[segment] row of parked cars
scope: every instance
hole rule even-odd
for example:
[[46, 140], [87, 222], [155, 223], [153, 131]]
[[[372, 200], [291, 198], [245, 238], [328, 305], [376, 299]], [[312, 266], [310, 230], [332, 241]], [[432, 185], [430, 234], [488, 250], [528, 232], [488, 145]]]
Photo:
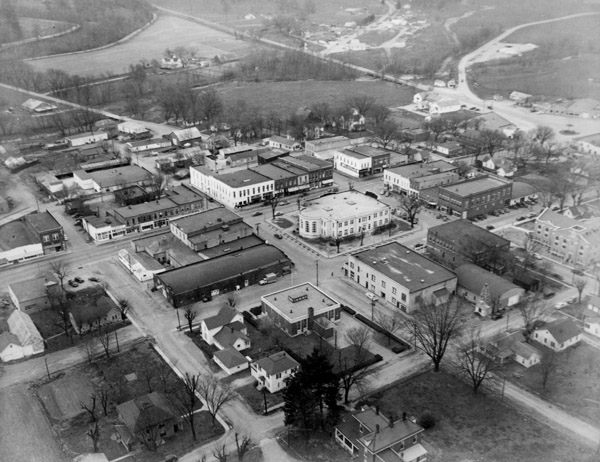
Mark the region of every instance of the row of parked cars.
[[[68, 282], [69, 286], [73, 287], [77, 287], [81, 284], [85, 283], [85, 280], [79, 277], [75, 277], [72, 279], [68, 280]], [[88, 281], [96, 283], [98, 283], [101, 281], [97, 278], [95, 277], [92, 277], [88, 278]]]

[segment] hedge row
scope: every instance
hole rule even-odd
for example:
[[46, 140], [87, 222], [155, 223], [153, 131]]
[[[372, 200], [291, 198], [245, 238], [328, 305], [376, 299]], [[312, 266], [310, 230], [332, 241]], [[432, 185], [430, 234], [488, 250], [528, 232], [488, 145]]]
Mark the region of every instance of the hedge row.
[[381, 326], [359, 313], [355, 313], [355, 317], [362, 322], [376, 331], [388, 337], [403, 346], [402, 350], [398, 351], [394, 351], [395, 353], [407, 350], [411, 348], [409, 344], [408, 344], [398, 337], [382, 328]]

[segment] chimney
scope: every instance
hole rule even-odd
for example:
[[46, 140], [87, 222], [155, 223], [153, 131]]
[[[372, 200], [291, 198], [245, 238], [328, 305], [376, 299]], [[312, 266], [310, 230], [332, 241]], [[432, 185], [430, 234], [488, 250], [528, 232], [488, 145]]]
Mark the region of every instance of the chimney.
[[390, 415], [389, 420], [389, 427], [391, 428], [395, 427], [394, 426], [395, 415], [391, 414], [393, 415]]
[[375, 411], [376, 415], [379, 415], [379, 405], [376, 405], [375, 407]]
[[380, 428], [379, 424], [376, 424], [375, 429], [375, 434], [379, 434], [380, 430]]
[[403, 412], [402, 417], [402, 421], [406, 421], [407, 419], [407, 413], [405, 412]]

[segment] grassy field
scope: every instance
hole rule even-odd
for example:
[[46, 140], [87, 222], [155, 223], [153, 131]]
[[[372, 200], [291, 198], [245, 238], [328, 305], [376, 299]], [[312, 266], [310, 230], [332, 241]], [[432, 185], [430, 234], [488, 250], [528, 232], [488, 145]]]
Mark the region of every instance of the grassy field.
[[30, 391], [25, 387], [21, 385], [0, 390], [0, 423], [2, 430], [0, 434], [0, 461], [56, 462], [63, 462], [70, 460], [61, 450], [60, 446], [54, 437], [52, 429], [39, 403]]
[[252, 46], [257, 46], [237, 39], [227, 34], [214, 30], [193, 22], [171, 16], [161, 15], [154, 24], [127, 42], [106, 49], [80, 54], [65, 56], [59, 56], [30, 61], [35, 70], [42, 71], [52, 68], [61, 69], [70, 74], [89, 75], [99, 75], [109, 72], [113, 74], [119, 74], [127, 72], [130, 64], [136, 64], [142, 59], [149, 61], [156, 59], [160, 60], [165, 50], [181, 46], [197, 50], [197, 56], [212, 58], [218, 54], [234, 52], [239, 55], [243, 54]]
[[429, 459], [433, 461], [456, 462], [470, 460], [493, 462], [502, 462], [524, 460], [531, 462], [541, 462], [565, 460], [579, 462], [596, 460], [594, 452], [561, 435], [553, 430], [483, 394], [473, 395], [472, 389], [452, 376], [442, 373], [428, 372], [371, 397], [368, 401], [379, 405], [380, 409], [400, 415], [404, 412], [418, 417], [426, 411], [433, 413], [436, 420], [435, 427], [424, 432], [424, 439], [436, 449]]
[[[600, 360], [597, 349], [582, 342], [577, 347], [569, 349], [558, 354], [558, 366], [556, 372], [550, 376], [545, 391], [542, 387], [539, 365], [526, 369], [513, 363], [509, 364], [504, 372], [505, 376], [511, 380], [517, 385], [522, 386], [549, 401], [558, 405], [565, 411], [578, 416], [595, 426], [600, 420]], [[544, 353], [548, 351], [541, 345], [534, 343], [533, 345]], [[514, 379], [513, 372], [517, 372], [520, 376], [519, 380]]]
[[245, 100], [248, 107], [255, 107], [260, 108], [266, 113], [274, 111], [285, 117], [303, 106], [309, 107], [315, 103], [326, 102], [335, 107], [342, 104], [343, 100], [350, 96], [363, 94], [374, 97], [379, 103], [390, 107], [404, 105], [412, 100], [414, 89], [404, 86], [399, 86], [389, 83], [373, 80], [371, 81], [312, 81], [253, 83], [234, 85], [234, 84], [221, 87], [219, 93], [225, 101], [230, 103], [240, 100]]

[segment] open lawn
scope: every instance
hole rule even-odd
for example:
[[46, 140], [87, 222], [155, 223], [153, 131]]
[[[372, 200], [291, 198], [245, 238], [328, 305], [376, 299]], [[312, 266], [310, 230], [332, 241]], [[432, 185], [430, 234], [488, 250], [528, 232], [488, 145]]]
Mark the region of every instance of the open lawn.
[[42, 71], [52, 68], [61, 69], [70, 74], [89, 75], [101, 75], [105, 73], [120, 74], [128, 72], [129, 64], [135, 64], [144, 59], [150, 62], [155, 59], [160, 60], [166, 49], [171, 49], [181, 46], [197, 50], [197, 56], [211, 58], [219, 54], [232, 52], [242, 56], [252, 46], [256, 48], [256, 44], [238, 40], [229, 35], [201, 25], [197, 23], [166, 15], [161, 15], [155, 23], [139, 34], [126, 42], [106, 49], [73, 55], [58, 56], [30, 61], [35, 70]]
[[274, 393], [274, 394], [265, 389], [264, 393], [256, 388], [256, 382], [254, 382], [236, 390], [245, 400], [255, 413], [262, 414], [265, 412], [265, 399], [266, 401], [266, 408], [268, 409], [275, 405], [282, 403], [284, 401], [283, 392]]
[[398, 416], [404, 412], [419, 417], [426, 411], [433, 413], [436, 422], [434, 427], [425, 431], [424, 436], [426, 443], [434, 448], [427, 460], [450, 462], [481, 460], [488, 462], [501, 462], [525, 460], [532, 462], [541, 462], [567, 460], [574, 462], [590, 462], [596, 460], [594, 452], [530, 418], [506, 406], [499, 401], [483, 394], [473, 395], [472, 388], [452, 376], [444, 373], [427, 372], [370, 397], [368, 401], [372, 404], [378, 404], [384, 413], [393, 413]]
[[326, 102], [332, 107], [339, 107], [345, 99], [354, 95], [370, 95], [379, 103], [391, 107], [404, 105], [412, 101], [414, 89], [376, 80], [358, 81], [310, 81], [284, 82], [268, 82], [231, 84], [220, 88], [219, 93], [226, 103], [232, 103], [238, 100], [244, 100], [247, 106], [260, 108], [265, 114], [274, 111], [284, 117], [296, 112], [301, 106], [309, 107], [317, 103]]
[[85, 411], [81, 407], [80, 402], [87, 402], [94, 390], [92, 384], [87, 376], [80, 372], [75, 372], [41, 386], [38, 391], [38, 395], [44, 403], [44, 405], [51, 418], [58, 420], [69, 419], [74, 417]]
[[0, 461], [63, 462], [70, 460], [61, 450], [46, 416], [35, 396], [23, 385], [0, 390], [0, 428]]
[[[567, 412], [578, 416], [592, 424], [596, 425], [600, 420], [600, 355], [597, 349], [581, 341], [579, 345], [558, 354], [558, 360], [556, 372], [550, 375], [545, 391], [542, 387], [542, 382], [540, 372], [540, 364], [526, 369], [512, 362], [503, 371], [506, 377], [519, 386], [523, 387], [560, 407]], [[549, 351], [539, 344], [533, 342], [534, 346], [544, 353]], [[519, 375], [519, 380], [514, 377], [513, 372]]]

